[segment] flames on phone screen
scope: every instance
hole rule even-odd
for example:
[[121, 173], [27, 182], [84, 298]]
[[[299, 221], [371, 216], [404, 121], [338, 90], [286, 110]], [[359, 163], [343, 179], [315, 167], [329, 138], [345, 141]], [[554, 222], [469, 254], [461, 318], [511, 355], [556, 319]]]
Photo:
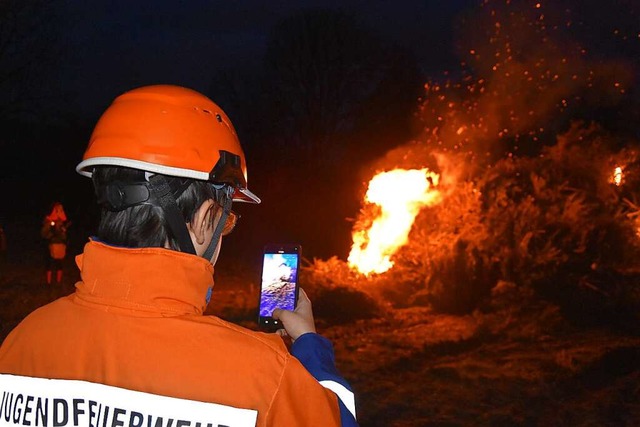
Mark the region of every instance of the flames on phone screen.
[[299, 254], [295, 253], [297, 248], [292, 249], [277, 249], [270, 252], [265, 250], [263, 262], [259, 310], [260, 324], [276, 326], [280, 323], [271, 317], [275, 308], [280, 308], [286, 310], [294, 310], [296, 305], [299, 258]]

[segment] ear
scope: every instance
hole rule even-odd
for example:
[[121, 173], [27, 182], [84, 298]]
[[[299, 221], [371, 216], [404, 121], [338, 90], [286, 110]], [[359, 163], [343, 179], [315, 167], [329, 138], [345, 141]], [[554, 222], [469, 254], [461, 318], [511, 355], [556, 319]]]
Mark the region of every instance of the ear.
[[197, 209], [192, 222], [186, 225], [193, 239], [198, 245], [202, 245], [205, 241], [205, 233], [211, 226], [211, 216], [213, 213], [212, 207], [214, 202], [211, 200], [207, 200]]

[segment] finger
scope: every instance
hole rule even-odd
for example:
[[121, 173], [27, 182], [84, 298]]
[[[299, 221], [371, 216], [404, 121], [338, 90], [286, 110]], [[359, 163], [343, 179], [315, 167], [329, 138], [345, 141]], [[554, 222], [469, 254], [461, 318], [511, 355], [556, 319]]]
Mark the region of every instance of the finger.
[[310, 300], [307, 295], [303, 288], [299, 288], [299, 292], [298, 299], [301, 300], [305, 300], [310, 302]]
[[307, 295], [302, 288], [300, 291], [298, 297], [297, 307], [302, 307], [311, 306], [311, 302]]
[[284, 315], [286, 317], [288, 313], [288, 310], [284, 310], [279, 308], [276, 308], [272, 313], [272, 317], [277, 320], [281, 320]]
[[276, 334], [282, 337], [284, 337], [288, 336], [288, 335], [285, 329], [278, 329], [276, 332]]
[[272, 316], [274, 319], [279, 320], [283, 323], [286, 324], [291, 317], [292, 316], [294, 316], [294, 313], [287, 310], [277, 309], [273, 312]]
[[298, 303], [296, 308], [293, 312], [300, 313], [304, 313], [305, 315], [309, 313], [312, 313], [312, 306], [311, 302], [308, 297], [304, 294], [301, 293], [299, 297]]

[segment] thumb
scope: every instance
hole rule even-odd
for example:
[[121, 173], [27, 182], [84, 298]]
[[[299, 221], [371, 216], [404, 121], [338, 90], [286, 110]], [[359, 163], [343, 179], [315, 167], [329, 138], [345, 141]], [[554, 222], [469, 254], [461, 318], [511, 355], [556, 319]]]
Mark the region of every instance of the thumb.
[[277, 308], [273, 310], [272, 317], [277, 320], [283, 320], [283, 318], [287, 318], [287, 316], [291, 314], [291, 313], [285, 310], [279, 309], [281, 308]]

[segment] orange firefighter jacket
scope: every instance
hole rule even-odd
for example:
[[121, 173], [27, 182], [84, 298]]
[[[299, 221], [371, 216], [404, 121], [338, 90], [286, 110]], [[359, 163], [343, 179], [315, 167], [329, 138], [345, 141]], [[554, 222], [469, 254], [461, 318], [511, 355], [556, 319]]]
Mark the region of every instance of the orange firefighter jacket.
[[[35, 311], [10, 333], [0, 349], [0, 373], [28, 377], [85, 381], [157, 395], [248, 409], [258, 412], [256, 426], [340, 426], [340, 412], [335, 394], [320, 385], [288, 350], [278, 335], [254, 332], [211, 316], [203, 316], [207, 294], [213, 286], [213, 265], [197, 256], [158, 248], [118, 248], [91, 240], [76, 261], [82, 273], [74, 294], [57, 300]], [[10, 397], [19, 397], [6, 393], [7, 405]]]

